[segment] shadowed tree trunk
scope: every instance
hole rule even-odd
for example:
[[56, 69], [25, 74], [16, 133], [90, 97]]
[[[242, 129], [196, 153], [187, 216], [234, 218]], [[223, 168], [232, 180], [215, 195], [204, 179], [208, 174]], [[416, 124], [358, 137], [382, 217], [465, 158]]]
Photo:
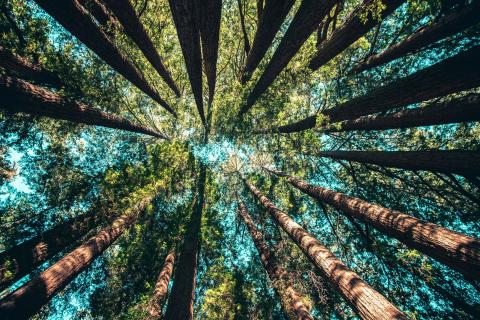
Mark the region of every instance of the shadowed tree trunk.
[[269, 277], [274, 288], [279, 296], [282, 307], [292, 320], [305, 320], [309, 319], [313, 320], [308, 307], [302, 302], [303, 296], [295, 290], [292, 285], [293, 282], [286, 270], [285, 270], [278, 265], [274, 252], [270, 250], [265, 241], [262, 232], [257, 229], [246, 207], [242, 201], [239, 201], [238, 208], [238, 213], [246, 225], [249, 231], [260, 257], [261, 262]]
[[395, 319], [408, 319], [407, 316], [400, 311], [384, 297], [370, 286], [354, 272], [351, 270], [338, 259], [324, 246], [315, 238], [294, 221], [287, 215], [278, 209], [254, 186], [244, 179], [245, 184], [268, 212], [272, 218], [290, 237], [311, 261], [322, 272], [325, 277], [332, 285], [352, 307], [358, 316], [362, 319], [376, 320]]
[[56, 87], [61, 87], [61, 82], [59, 76], [55, 73], [45, 69], [39, 64], [34, 64], [30, 62], [25, 58], [11, 52], [0, 46], [0, 67], [4, 68], [9, 71], [13, 72], [17, 74], [22, 78], [29, 80]]
[[64, 0], [60, 1], [38, 0], [34, 0], [38, 5], [59, 22], [62, 26], [76, 37], [115, 70], [125, 77], [129, 81], [171, 113], [176, 116], [173, 110], [159, 95], [153, 87], [151, 87], [143, 76], [125, 56], [119, 50], [105, 33], [95, 23], [90, 17], [86, 9], [79, 4], [77, 0]]
[[245, 66], [242, 73], [241, 81], [244, 84], [250, 79], [251, 75], [258, 65], [271, 45], [277, 32], [278, 32], [282, 24], [289, 12], [295, 1], [296, 0], [267, 0], [257, 28], [251, 49], [248, 54]]
[[[333, 32], [328, 40], [321, 43], [317, 50], [317, 54], [311, 60], [308, 67], [314, 71], [325, 64], [371, 30], [379, 21], [371, 14], [373, 4], [375, 7], [376, 0], [364, 0], [363, 4], [357, 7], [349, 16], [344, 24]], [[385, 6], [381, 13], [381, 17], [384, 18], [390, 14], [402, 4], [406, 0], [381, 0], [381, 3]], [[361, 17], [367, 15], [366, 21], [362, 21]]]
[[473, 3], [434, 22], [427, 26], [422, 27], [414, 33], [402, 41], [389, 47], [384, 51], [378, 54], [370, 56], [367, 60], [361, 63], [350, 71], [352, 73], [357, 73], [389, 62], [411, 53], [415, 52], [433, 43], [463, 30], [479, 22], [480, 16], [478, 13], [480, 10], [480, 1], [473, 1]]
[[73, 122], [106, 127], [140, 133], [163, 139], [168, 139], [162, 134], [140, 124], [135, 123], [122, 117], [107, 113], [95, 108], [77, 101], [68, 100], [56, 93], [52, 92], [19, 79], [8, 77], [0, 76], [0, 95], [2, 99], [0, 102], [0, 110], [5, 110], [12, 113], [24, 113], [39, 116], [71, 121]]
[[314, 128], [316, 124], [316, 116], [309, 116], [309, 117], [293, 123], [281, 126], [275, 128], [271, 128], [254, 131], [255, 134], [278, 133], [290, 133], [299, 132]]
[[406, 245], [419, 251], [462, 273], [468, 280], [480, 280], [480, 240], [442, 227], [433, 223], [421, 220], [398, 211], [391, 210], [332, 190], [313, 185], [277, 170], [266, 169], [276, 175], [285, 177], [290, 184], [301, 191], [314, 198], [330, 205], [339, 210], [349, 217], [356, 219], [373, 226], [387, 235], [397, 239]]
[[319, 1], [317, 0], [302, 0], [301, 4], [272, 58], [258, 81], [250, 93], [247, 98], [246, 104], [241, 107], [240, 111], [240, 115], [246, 113], [253, 105], [256, 101], [266, 90], [273, 82], [280, 73], [299, 50], [304, 43], [315, 30], [328, 11], [336, 4], [334, 0]]
[[256, 0], [257, 18], [257, 20], [259, 23], [262, 16], [264, 11], [264, 0]]
[[197, 9], [194, 0], [169, 0], [169, 2], [178, 37], [182, 50], [190, 83], [200, 117], [204, 127], [206, 124], [203, 104], [202, 81], [202, 65], [199, 24], [196, 19], [197, 13], [196, 14]]
[[421, 170], [462, 175], [466, 177], [473, 177], [480, 176], [480, 166], [477, 165], [480, 163], [480, 151], [449, 150], [433, 150], [429, 151], [326, 151], [315, 154], [321, 157], [328, 157], [333, 159], [375, 164], [381, 166], [405, 169], [414, 171]]
[[103, 3], [98, 0], [79, 0], [79, 2], [86, 10], [92, 14], [92, 15], [102, 27], [109, 29], [111, 27], [119, 27], [118, 22], [114, 16], [108, 10]]
[[171, 75], [164, 65], [160, 56], [146, 30], [136, 14], [135, 10], [132, 6], [129, 0], [103, 0], [118, 19], [123, 28], [125, 33], [135, 42], [147, 59], [170, 88], [174, 91], [177, 96], [181, 95]]
[[165, 260], [164, 264], [160, 273], [157, 280], [154, 291], [149, 308], [149, 319], [160, 319], [161, 317], [162, 308], [166, 299], [168, 291], [168, 287], [173, 270], [175, 261], [175, 249], [171, 249], [168, 254]]
[[245, 14], [243, 11], [242, 3], [241, 0], [237, 0], [240, 21], [242, 33], [243, 33], [244, 46], [245, 54], [248, 55], [250, 51], [251, 47], [249, 42], [248, 35], [246, 28], [245, 19]]

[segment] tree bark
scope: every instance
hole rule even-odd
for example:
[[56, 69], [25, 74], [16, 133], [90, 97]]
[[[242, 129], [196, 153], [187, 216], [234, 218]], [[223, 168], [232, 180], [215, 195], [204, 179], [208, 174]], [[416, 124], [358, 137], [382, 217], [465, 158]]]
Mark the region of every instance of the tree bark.
[[400, 311], [384, 297], [370, 286], [354, 272], [333, 255], [328, 249], [287, 215], [278, 209], [254, 186], [244, 179], [245, 184], [268, 212], [272, 218], [290, 237], [319, 270], [323, 272], [324, 276], [352, 307], [358, 316], [362, 319], [367, 319], [371, 320], [376, 319], [408, 319], [406, 315]]
[[135, 10], [132, 6], [129, 0], [103, 0], [118, 19], [125, 32], [137, 45], [147, 59], [170, 88], [174, 91], [177, 96], [180, 96], [180, 92], [171, 75], [164, 65], [161, 58], [152, 41], [140, 20], [137, 16]]
[[59, 22], [62, 26], [76, 37], [115, 70], [125, 77], [129, 81], [163, 107], [174, 116], [176, 116], [175, 112], [160, 96], [153, 87], [151, 87], [143, 76], [127, 58], [119, 50], [105, 33], [95, 23], [90, 17], [86, 9], [79, 4], [77, 0], [49, 1], [51, 0], [35, 0], [38, 5]]
[[197, 9], [193, 0], [169, 0], [169, 2], [178, 37], [182, 50], [190, 83], [200, 117], [204, 127], [206, 123], [203, 104], [202, 81], [202, 64], [200, 38], [199, 24], [197, 20]]
[[237, 0], [241, 28], [243, 36], [244, 43], [244, 47], [245, 53], [247, 56], [249, 53], [251, 48], [248, 37], [248, 33], [246, 29], [245, 18], [242, 6], [241, 0]]
[[289, 62], [300, 49], [303, 44], [316, 29], [320, 22], [331, 9], [336, 2], [333, 0], [322, 1], [314, 0], [302, 0], [301, 4], [284, 36], [262, 75], [250, 93], [247, 98], [246, 104], [241, 107], [239, 114], [242, 115], [250, 109], [262, 93], [263, 94]]
[[283, 176], [291, 185], [315, 199], [328, 204], [344, 213], [347, 217], [360, 220], [376, 228], [386, 235], [395, 238], [409, 247], [413, 248], [431, 257], [463, 274], [468, 279], [474, 281], [480, 279], [480, 239], [470, 237], [429, 222], [421, 220], [398, 211], [391, 210], [332, 190], [313, 185], [279, 171], [271, 169], [266, 169], [278, 176]]
[[294, 3], [294, 0], [267, 0], [266, 4], [259, 22], [255, 35], [251, 49], [248, 54], [245, 66], [242, 73], [241, 83], [245, 84], [250, 79], [251, 75], [258, 65], [271, 45], [276, 35]]
[[13, 72], [17, 74], [23, 78], [28, 80], [32, 80], [41, 84], [49, 85], [55, 87], [60, 87], [62, 84], [58, 74], [45, 69], [41, 65], [32, 63], [27, 59], [5, 49], [4, 47], [0, 46], [0, 67], [4, 68], [9, 71]]
[[293, 288], [293, 282], [286, 270], [285, 270], [278, 265], [276, 256], [273, 251], [270, 250], [264, 239], [262, 232], [257, 229], [246, 207], [242, 201], [239, 201], [238, 208], [238, 213], [244, 222], [248, 229], [258, 252], [263, 266], [266, 271], [271, 282], [280, 299], [282, 307], [291, 320], [301, 320], [314, 319], [311, 315], [308, 307], [302, 302], [303, 296]]
[[480, 10], [480, 1], [473, 1], [473, 3], [434, 22], [427, 26], [421, 28], [411, 35], [402, 41], [391, 46], [384, 51], [378, 54], [370, 56], [367, 60], [361, 63], [352, 70], [351, 73], [358, 73], [371, 68], [382, 65], [423, 48], [442, 39], [459, 32], [479, 22], [480, 16], [478, 13]]
[[122, 117], [107, 113], [95, 108], [80, 102], [68, 100], [60, 95], [29, 83], [22, 80], [0, 75], [0, 108], [9, 112], [16, 113], [25, 113], [37, 116], [42, 116], [57, 119], [66, 120], [78, 123], [100, 126], [122, 130], [145, 134], [162, 139], [168, 139], [163, 135], [151, 129], [139, 124], [130, 121]]
[[100, 3], [100, 0], [79, 0], [79, 2], [95, 19], [101, 26], [107, 29], [111, 27], [118, 27], [118, 22], [114, 16], [108, 10], [103, 3]]
[[265, 129], [256, 131], [254, 133], [258, 134], [275, 133], [290, 133], [299, 132], [314, 128], [316, 124], [316, 116], [309, 116], [309, 117], [293, 123], [281, 126], [274, 128]]
[[175, 261], [175, 249], [171, 249], [168, 254], [165, 260], [164, 264], [160, 273], [157, 280], [154, 291], [149, 308], [149, 319], [161, 319], [162, 308], [166, 299], [168, 291], [168, 287], [173, 270]]
[[[321, 43], [317, 49], [317, 53], [311, 60], [309, 64], [309, 69], [316, 70], [322, 66], [339, 54], [377, 25], [379, 21], [371, 14], [372, 6], [376, 4], [375, 0], [364, 0], [363, 4], [357, 7], [349, 16], [344, 24], [333, 32], [328, 40]], [[406, 1], [404, 0], [382, 0], [381, 2], [385, 7], [381, 14], [382, 19], [389, 15], [402, 4]], [[362, 16], [366, 15], [366, 21], [362, 21]]]

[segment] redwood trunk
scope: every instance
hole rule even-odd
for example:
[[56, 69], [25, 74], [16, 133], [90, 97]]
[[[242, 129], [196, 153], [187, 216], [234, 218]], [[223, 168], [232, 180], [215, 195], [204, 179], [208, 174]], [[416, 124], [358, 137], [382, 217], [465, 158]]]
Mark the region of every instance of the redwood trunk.
[[80, 5], [77, 0], [64, 0], [60, 1], [40, 0], [35, 0], [38, 5], [59, 22], [62, 26], [76, 37], [115, 70], [125, 77], [129, 81], [171, 113], [176, 116], [173, 110], [159, 95], [153, 87], [151, 87], [143, 76], [126, 57], [119, 50], [105, 33], [95, 23], [91, 18], [85, 8]]
[[373, 226], [385, 234], [398, 240], [406, 245], [419, 251], [462, 273], [467, 278], [473, 280], [480, 280], [480, 240], [442, 227], [433, 223], [421, 220], [403, 213], [372, 204], [366, 201], [308, 183], [279, 171], [267, 169], [279, 176], [284, 176], [291, 185], [312, 197], [326, 203], [343, 212], [350, 218], [358, 219]]
[[246, 225], [251, 235], [256, 248], [259, 254], [261, 262], [269, 277], [275, 290], [280, 297], [282, 307], [292, 320], [296, 319], [301, 320], [313, 319], [307, 307], [302, 300], [303, 299], [302, 295], [295, 290], [292, 285], [292, 280], [289, 276], [286, 270], [278, 266], [274, 252], [271, 252], [265, 241], [262, 232], [257, 229], [246, 207], [242, 201], [239, 201], [238, 213]]
[[242, 33], [243, 33], [244, 46], [245, 54], [248, 55], [251, 49], [248, 37], [248, 34], [246, 29], [245, 18], [242, 6], [241, 0], [237, 0], [240, 21]]
[[258, 134], [271, 133], [290, 133], [299, 132], [314, 128], [316, 124], [316, 116], [309, 116], [309, 117], [293, 123], [277, 127], [278, 128], [273, 128], [262, 130], [261, 130], [254, 132]]
[[80, 102], [68, 100], [56, 93], [52, 92], [19, 79], [5, 77], [0, 75], [0, 96], [2, 100], [0, 103], [0, 108], [9, 112], [16, 113], [25, 113], [38, 116], [42, 116], [91, 125], [100, 126], [144, 134], [163, 139], [167, 139], [165, 136], [151, 129], [118, 116], [108, 113], [87, 105]]
[[[242, 83], [245, 84], [250, 79], [251, 75], [258, 65], [271, 45], [277, 32], [278, 32], [282, 24], [289, 12], [295, 1], [293, 0], [267, 0], [260, 19], [251, 49], [248, 54], [246, 63], [242, 75]], [[257, 1], [257, 6], [259, 5]]]
[[414, 171], [421, 170], [462, 175], [466, 177], [473, 177], [480, 176], [480, 166], [477, 165], [480, 163], [480, 152], [476, 151], [450, 150], [435, 150], [433, 151], [331, 151], [319, 152], [317, 156], [363, 163], [375, 164], [381, 166], [391, 167], [405, 169]]
[[244, 180], [247, 186], [268, 212], [272, 218], [290, 237], [311, 261], [315, 266], [321, 270], [326, 278], [331, 284], [346, 300], [361, 319], [377, 320], [394, 319], [408, 319], [407, 316], [400, 311], [384, 297], [370, 286], [354, 272], [333, 255], [328, 249], [287, 215], [275, 207], [255, 186]]
[[[349, 16], [344, 24], [333, 32], [328, 40], [321, 43], [317, 49], [317, 53], [314, 58], [310, 61], [309, 66], [310, 69], [315, 70], [322, 66], [339, 54], [377, 25], [379, 21], [371, 14], [372, 6], [378, 0], [364, 0], [363, 4], [356, 8]], [[381, 2], [385, 7], [381, 13], [382, 19], [390, 14], [402, 4], [406, 1], [404, 0], [382, 0]], [[367, 15], [366, 21], [362, 21], [361, 16]]]
[[181, 95], [171, 75], [164, 65], [160, 56], [143, 25], [137, 16], [135, 10], [132, 6], [129, 0], [103, 0], [118, 19], [125, 32], [136, 44], [150, 63], [170, 88], [174, 91], [177, 96]]
[[333, 0], [320, 1], [316, 0], [302, 0], [301, 4], [284, 36], [262, 75], [250, 93], [245, 104], [240, 111], [240, 115], [246, 113], [253, 105], [260, 96], [273, 82], [280, 73], [299, 50], [304, 43], [315, 30], [320, 22], [336, 2]]
[[168, 291], [168, 287], [173, 270], [175, 261], [175, 250], [173, 249], [168, 253], [161, 271], [158, 277], [155, 287], [149, 310], [150, 319], [161, 319], [162, 308], [166, 299]]
[[79, 2], [83, 7], [89, 11], [102, 27], [108, 28], [112, 26], [117, 26], [118, 22], [108, 10], [104, 5], [104, 4], [99, 2], [99, 0], [79, 0]]

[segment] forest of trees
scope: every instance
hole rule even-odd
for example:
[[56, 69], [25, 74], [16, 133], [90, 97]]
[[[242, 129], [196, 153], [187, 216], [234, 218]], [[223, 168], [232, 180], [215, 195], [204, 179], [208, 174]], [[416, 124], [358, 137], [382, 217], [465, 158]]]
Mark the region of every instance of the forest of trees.
[[167, 320], [336, 319], [437, 319], [474, 320], [480, 318], [480, 36], [480, 0], [0, 0], [0, 320], [37, 319], [163, 319]]

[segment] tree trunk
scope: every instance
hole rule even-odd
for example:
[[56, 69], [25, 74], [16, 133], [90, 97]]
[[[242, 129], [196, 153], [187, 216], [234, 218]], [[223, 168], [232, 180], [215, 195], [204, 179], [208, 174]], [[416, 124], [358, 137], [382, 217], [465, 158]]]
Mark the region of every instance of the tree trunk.
[[206, 166], [200, 163], [200, 172], [198, 182], [198, 188], [197, 193], [189, 223], [187, 227], [174, 276], [174, 281], [171, 293], [168, 300], [167, 309], [165, 315], [165, 320], [173, 320], [182, 319], [189, 320], [193, 319], [194, 294], [195, 292], [197, 266], [200, 247], [201, 229], [201, 223], [204, 204], [206, 176]]
[[320, 22], [331, 9], [336, 2], [333, 0], [322, 1], [314, 0], [302, 0], [300, 6], [272, 58], [258, 81], [248, 96], [246, 103], [240, 110], [240, 115], [246, 113], [253, 105], [262, 93], [263, 94], [289, 62], [300, 49], [303, 44], [316, 29]]
[[[309, 68], [315, 71], [343, 51], [373, 28], [379, 22], [376, 17], [372, 15], [372, 5], [375, 6], [377, 0], [364, 0], [362, 4], [355, 9], [349, 16], [344, 24], [333, 32], [328, 40], [321, 43], [317, 50], [317, 54], [311, 60], [309, 64]], [[402, 4], [406, 1], [404, 0], [382, 0], [381, 3], [385, 6], [381, 13], [382, 19], [389, 15]], [[366, 16], [366, 21], [362, 21], [362, 16]], [[373, 12], [377, 9], [373, 8]]]
[[103, 3], [98, 0], [79, 0], [79, 2], [97, 21], [100, 25], [106, 29], [110, 29], [112, 27], [118, 27], [118, 22], [114, 16], [108, 10]]
[[256, 0], [257, 18], [258, 23], [259, 23], [262, 17], [264, 10], [264, 0]]
[[253, 132], [257, 134], [276, 133], [290, 133], [299, 132], [314, 128], [316, 125], [316, 116], [309, 116], [309, 117], [293, 123], [281, 126], [274, 128], [265, 129], [256, 131]]
[[284, 176], [291, 185], [315, 199], [326, 203], [343, 212], [346, 216], [356, 219], [373, 226], [385, 234], [398, 240], [406, 245], [419, 251], [458, 271], [470, 280], [480, 280], [480, 240], [442, 227], [433, 223], [421, 220], [403, 213], [372, 204], [366, 201], [324, 188], [312, 185], [306, 182], [276, 170], [266, 169], [279, 176]]
[[324, 246], [315, 238], [294, 221], [287, 215], [275, 207], [255, 186], [244, 180], [245, 184], [265, 208], [274, 220], [290, 237], [311, 261], [318, 268], [322, 271], [325, 277], [331, 284], [346, 300], [361, 319], [377, 320], [394, 319], [408, 319], [407, 316], [400, 311], [384, 297], [370, 286], [354, 272], [351, 270], [338, 259]]
[[119, 50], [105, 33], [95, 23], [91, 18], [85, 8], [80, 5], [77, 0], [65, 0], [59, 1], [39, 0], [35, 0], [38, 5], [59, 22], [62, 26], [76, 37], [115, 70], [125, 77], [129, 81], [175, 116], [176, 115], [172, 108], [162, 99], [153, 87], [151, 87], [143, 76], [126, 57]]
[[315, 154], [321, 157], [327, 157], [335, 159], [374, 164], [381, 166], [405, 169], [414, 171], [421, 170], [462, 175], [466, 177], [475, 177], [480, 176], [480, 168], [477, 163], [480, 163], [480, 151], [449, 150], [434, 150], [430, 151], [326, 151]]
[[166, 299], [168, 291], [168, 287], [173, 270], [175, 261], [175, 249], [171, 249], [168, 254], [165, 260], [164, 264], [160, 273], [157, 280], [154, 291], [149, 308], [149, 319], [161, 319], [162, 308]]
[[62, 84], [58, 74], [45, 69], [39, 64], [34, 64], [30, 62], [25, 58], [8, 51], [4, 47], [0, 46], [0, 67], [4, 68], [8, 71], [13, 72], [17, 74], [21, 77], [28, 80], [32, 80], [41, 84], [50, 85], [54, 87], [60, 87]]
[[182, 50], [190, 83], [200, 117], [204, 127], [206, 124], [203, 104], [202, 81], [202, 64], [199, 25], [196, 18], [197, 14], [196, 11], [197, 9], [194, 0], [169, 0], [169, 2], [178, 37]]
[[242, 73], [241, 81], [244, 84], [250, 79], [251, 75], [258, 65], [271, 45], [276, 35], [294, 3], [294, 0], [267, 0], [265, 7], [257, 28], [251, 49], [248, 54], [245, 66]]
[[440, 40], [463, 30], [479, 22], [480, 16], [478, 13], [480, 10], [480, 1], [474, 1], [473, 3], [437, 21], [433, 22], [429, 25], [421, 28], [411, 35], [402, 41], [391, 46], [381, 53], [369, 57], [366, 61], [361, 63], [350, 72], [352, 73], [358, 73], [371, 68], [382, 65], [406, 55], [412, 53]]
[[129, 0], [103, 0], [118, 19], [125, 32], [137, 45], [147, 59], [170, 88], [174, 91], [177, 96], [181, 95], [171, 75], [164, 65], [160, 56], [143, 25], [137, 16], [135, 10], [132, 6]]
[[245, 18], [242, 6], [241, 0], [237, 0], [241, 29], [243, 34], [244, 46], [245, 54], [248, 55], [250, 51], [251, 48], [248, 37], [248, 33], [246, 29]]
[[0, 75], [0, 95], [3, 99], [0, 103], [0, 108], [9, 112], [16, 113], [25, 113], [38, 116], [42, 116], [91, 125], [100, 126], [144, 134], [163, 139], [167, 139], [165, 136], [155, 131], [140, 124], [134, 123], [124, 118], [108, 113], [87, 105], [80, 102], [68, 100], [60, 95], [29, 83], [22, 80]]
[[286, 270], [285, 270], [278, 265], [274, 252], [269, 249], [264, 239], [262, 232], [257, 229], [246, 207], [242, 201], [239, 201], [238, 209], [238, 213], [246, 225], [251, 235], [260, 257], [261, 262], [269, 277], [274, 288], [279, 296], [282, 307], [291, 320], [299, 320], [314, 319], [311, 315], [308, 307], [302, 302], [303, 296], [293, 288], [293, 282]]

